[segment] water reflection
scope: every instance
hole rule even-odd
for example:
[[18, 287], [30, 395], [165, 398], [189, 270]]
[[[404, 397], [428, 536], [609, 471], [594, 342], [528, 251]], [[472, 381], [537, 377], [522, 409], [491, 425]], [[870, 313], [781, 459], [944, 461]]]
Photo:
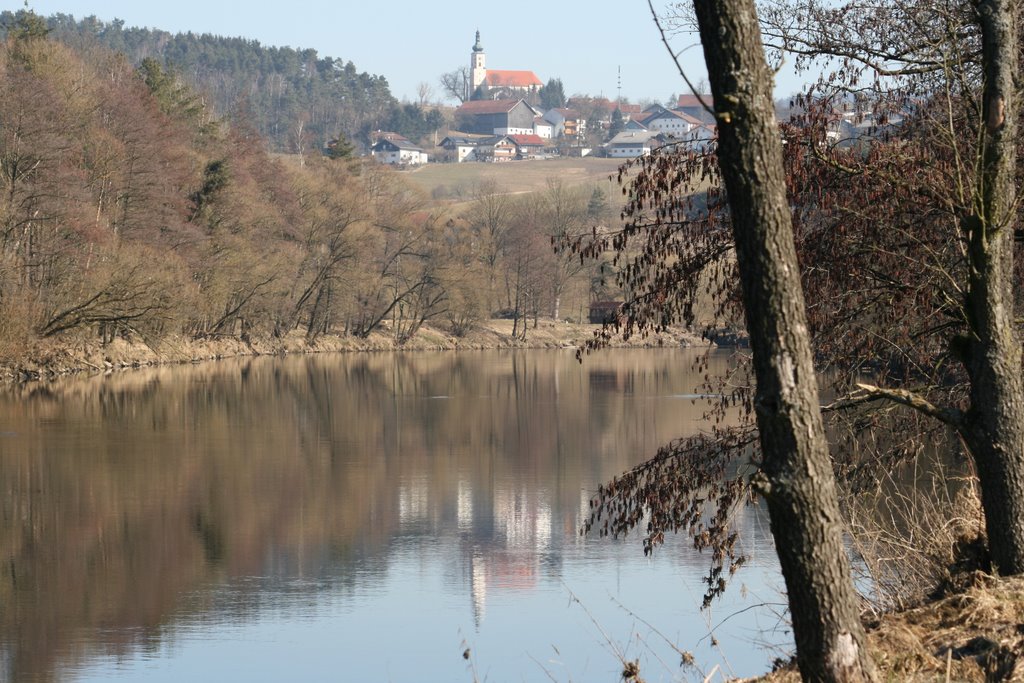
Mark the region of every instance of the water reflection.
[[[458, 654], [464, 638], [494, 680], [585, 677], [587, 671], [614, 681], [617, 664], [581, 609], [570, 609], [569, 590], [587, 600], [603, 626], [628, 642], [635, 620], [607, 603], [609, 594], [676, 634], [708, 631], [693, 613], [707, 561], [676, 542], [652, 560], [643, 559], [637, 540], [626, 545], [578, 537], [592, 489], [670, 438], [701, 427], [702, 401], [680, 399], [699, 391], [685, 350], [634, 350], [603, 353], [580, 365], [566, 352], [386, 354], [246, 360], [182, 368], [164, 368], [21, 389], [0, 398], [0, 476], [4, 524], [0, 530], [0, 676], [11, 681], [88, 680], [214, 680], [241, 676], [247, 680], [472, 680]], [[749, 543], [765, 540], [757, 511], [748, 511], [740, 523], [752, 526]], [[740, 673], [759, 670], [769, 655], [758, 653], [734, 664]], [[760, 574], [750, 573], [747, 582], [773, 599]]]

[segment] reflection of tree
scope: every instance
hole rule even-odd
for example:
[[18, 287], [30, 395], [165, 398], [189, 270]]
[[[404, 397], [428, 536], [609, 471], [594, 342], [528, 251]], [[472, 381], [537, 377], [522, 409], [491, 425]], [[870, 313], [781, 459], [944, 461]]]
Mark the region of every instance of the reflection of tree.
[[[10, 523], [0, 526], [0, 605], [0, 641], [10, 648], [0, 679], [53, 679], [57, 656], [84, 657], [71, 645], [84, 629], [103, 627], [118, 642], [103, 644], [123, 653], [158, 635], [164, 623], [222, 608], [223, 594], [206, 588], [243, 576], [316, 576], [340, 587], [383, 580], [396, 541], [445, 536], [464, 552], [463, 589], [468, 591], [471, 557], [493, 588], [558, 570], [565, 530], [574, 539], [586, 490], [632, 464], [629, 454], [643, 455], [677, 430], [679, 414], [701, 410], [684, 400], [654, 401], [637, 397], [688, 392], [694, 383], [676, 352], [636, 351], [599, 355], [580, 367], [570, 353], [386, 354], [253, 360], [177, 369], [164, 368], [31, 388], [0, 398], [0, 421], [13, 435], [0, 436], [0, 511]], [[270, 586], [248, 582], [232, 596], [232, 615], [255, 610], [255, 592]]]

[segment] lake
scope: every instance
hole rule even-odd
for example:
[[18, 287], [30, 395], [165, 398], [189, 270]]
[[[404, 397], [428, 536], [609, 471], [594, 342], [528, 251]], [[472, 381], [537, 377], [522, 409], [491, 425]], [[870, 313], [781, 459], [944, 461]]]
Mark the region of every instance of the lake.
[[[700, 349], [616, 349], [576, 361], [571, 351], [498, 351], [355, 354], [231, 360], [186, 367], [167, 367], [18, 387], [0, 395], [0, 678], [5, 681], [618, 681], [624, 660], [639, 659], [645, 681], [701, 680], [709, 672], [749, 677], [792, 648], [766, 515], [757, 506], [740, 511], [741, 545], [751, 559], [722, 600], [700, 611], [708, 558], [692, 550], [686, 537], [672, 537], [651, 557], [644, 557], [639, 535], [618, 540], [579, 536], [595, 486], [650, 456], [664, 441], [702, 429], [705, 405], [691, 363]], [[726, 372], [730, 357], [722, 352], [711, 360], [711, 372]], [[694, 667], [681, 667], [681, 650], [695, 655]]]

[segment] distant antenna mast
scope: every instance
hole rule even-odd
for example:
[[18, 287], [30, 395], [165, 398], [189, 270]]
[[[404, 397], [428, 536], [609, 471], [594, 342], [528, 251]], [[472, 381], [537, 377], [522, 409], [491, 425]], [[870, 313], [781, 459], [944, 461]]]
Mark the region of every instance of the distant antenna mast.
[[618, 71], [617, 86], [618, 94], [617, 98], [619, 103], [621, 104], [622, 100], [621, 94], [622, 84], [621, 69], [621, 65], [618, 66]]

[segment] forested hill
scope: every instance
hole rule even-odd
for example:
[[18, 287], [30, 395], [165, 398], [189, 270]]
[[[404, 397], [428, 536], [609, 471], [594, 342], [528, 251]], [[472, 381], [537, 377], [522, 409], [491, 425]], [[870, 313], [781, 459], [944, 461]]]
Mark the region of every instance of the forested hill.
[[[10, 35], [0, 45], [0, 179], [4, 189], [0, 209], [0, 362], [16, 360], [54, 341], [129, 338], [160, 349], [167, 339], [282, 336], [301, 326], [310, 340], [337, 324], [355, 336], [366, 336], [400, 303], [421, 314], [411, 320], [413, 326], [437, 314], [467, 268], [451, 266], [459, 236], [443, 242], [439, 221], [419, 195], [384, 166], [311, 154], [276, 160], [249, 128], [209, 118], [199, 98], [148, 62], [142, 71], [122, 55], [98, 46], [78, 50], [48, 37], [43, 20], [28, 13], [10, 25]], [[408, 324], [398, 334], [413, 334]]]
[[[51, 38], [81, 50], [97, 44], [125, 54], [136, 66], [146, 58], [156, 58], [164, 67], [180, 75], [189, 86], [209, 97], [207, 104], [216, 117], [240, 115], [264, 137], [275, 151], [294, 152], [315, 148], [342, 134], [357, 143], [366, 143], [367, 133], [378, 128], [396, 130], [416, 139], [441, 124], [437, 113], [424, 112], [414, 105], [401, 105], [391, 94], [386, 77], [361, 71], [350, 61], [319, 55], [316, 50], [264, 46], [254, 40], [193, 33], [173, 34], [158, 29], [127, 27], [121, 19], [106, 23], [93, 16], [78, 19], [65, 13], [46, 18]], [[12, 26], [18, 14], [6, 10], [0, 16], [0, 27]]]
[[0, 364], [11, 366], [71, 345], [139, 341], [155, 350], [176, 347], [180, 340], [279, 340], [300, 334], [311, 345], [328, 333], [364, 338], [386, 326], [396, 345], [409, 341], [424, 323], [440, 321], [460, 336], [492, 311], [511, 310], [517, 324], [525, 312], [557, 311], [571, 284], [589, 288], [593, 273], [582, 270], [577, 258], [556, 257], [550, 248], [554, 237], [579, 231], [604, 210], [590, 192], [551, 181], [544, 193], [511, 197], [492, 187], [477, 187], [470, 208], [433, 204], [401, 174], [381, 164], [337, 154], [272, 155], [251, 127], [211, 117], [201, 97], [169, 76], [151, 57], [137, 67], [125, 55], [97, 45], [78, 49], [51, 38], [44, 20], [28, 11], [14, 21], [0, 47]]

